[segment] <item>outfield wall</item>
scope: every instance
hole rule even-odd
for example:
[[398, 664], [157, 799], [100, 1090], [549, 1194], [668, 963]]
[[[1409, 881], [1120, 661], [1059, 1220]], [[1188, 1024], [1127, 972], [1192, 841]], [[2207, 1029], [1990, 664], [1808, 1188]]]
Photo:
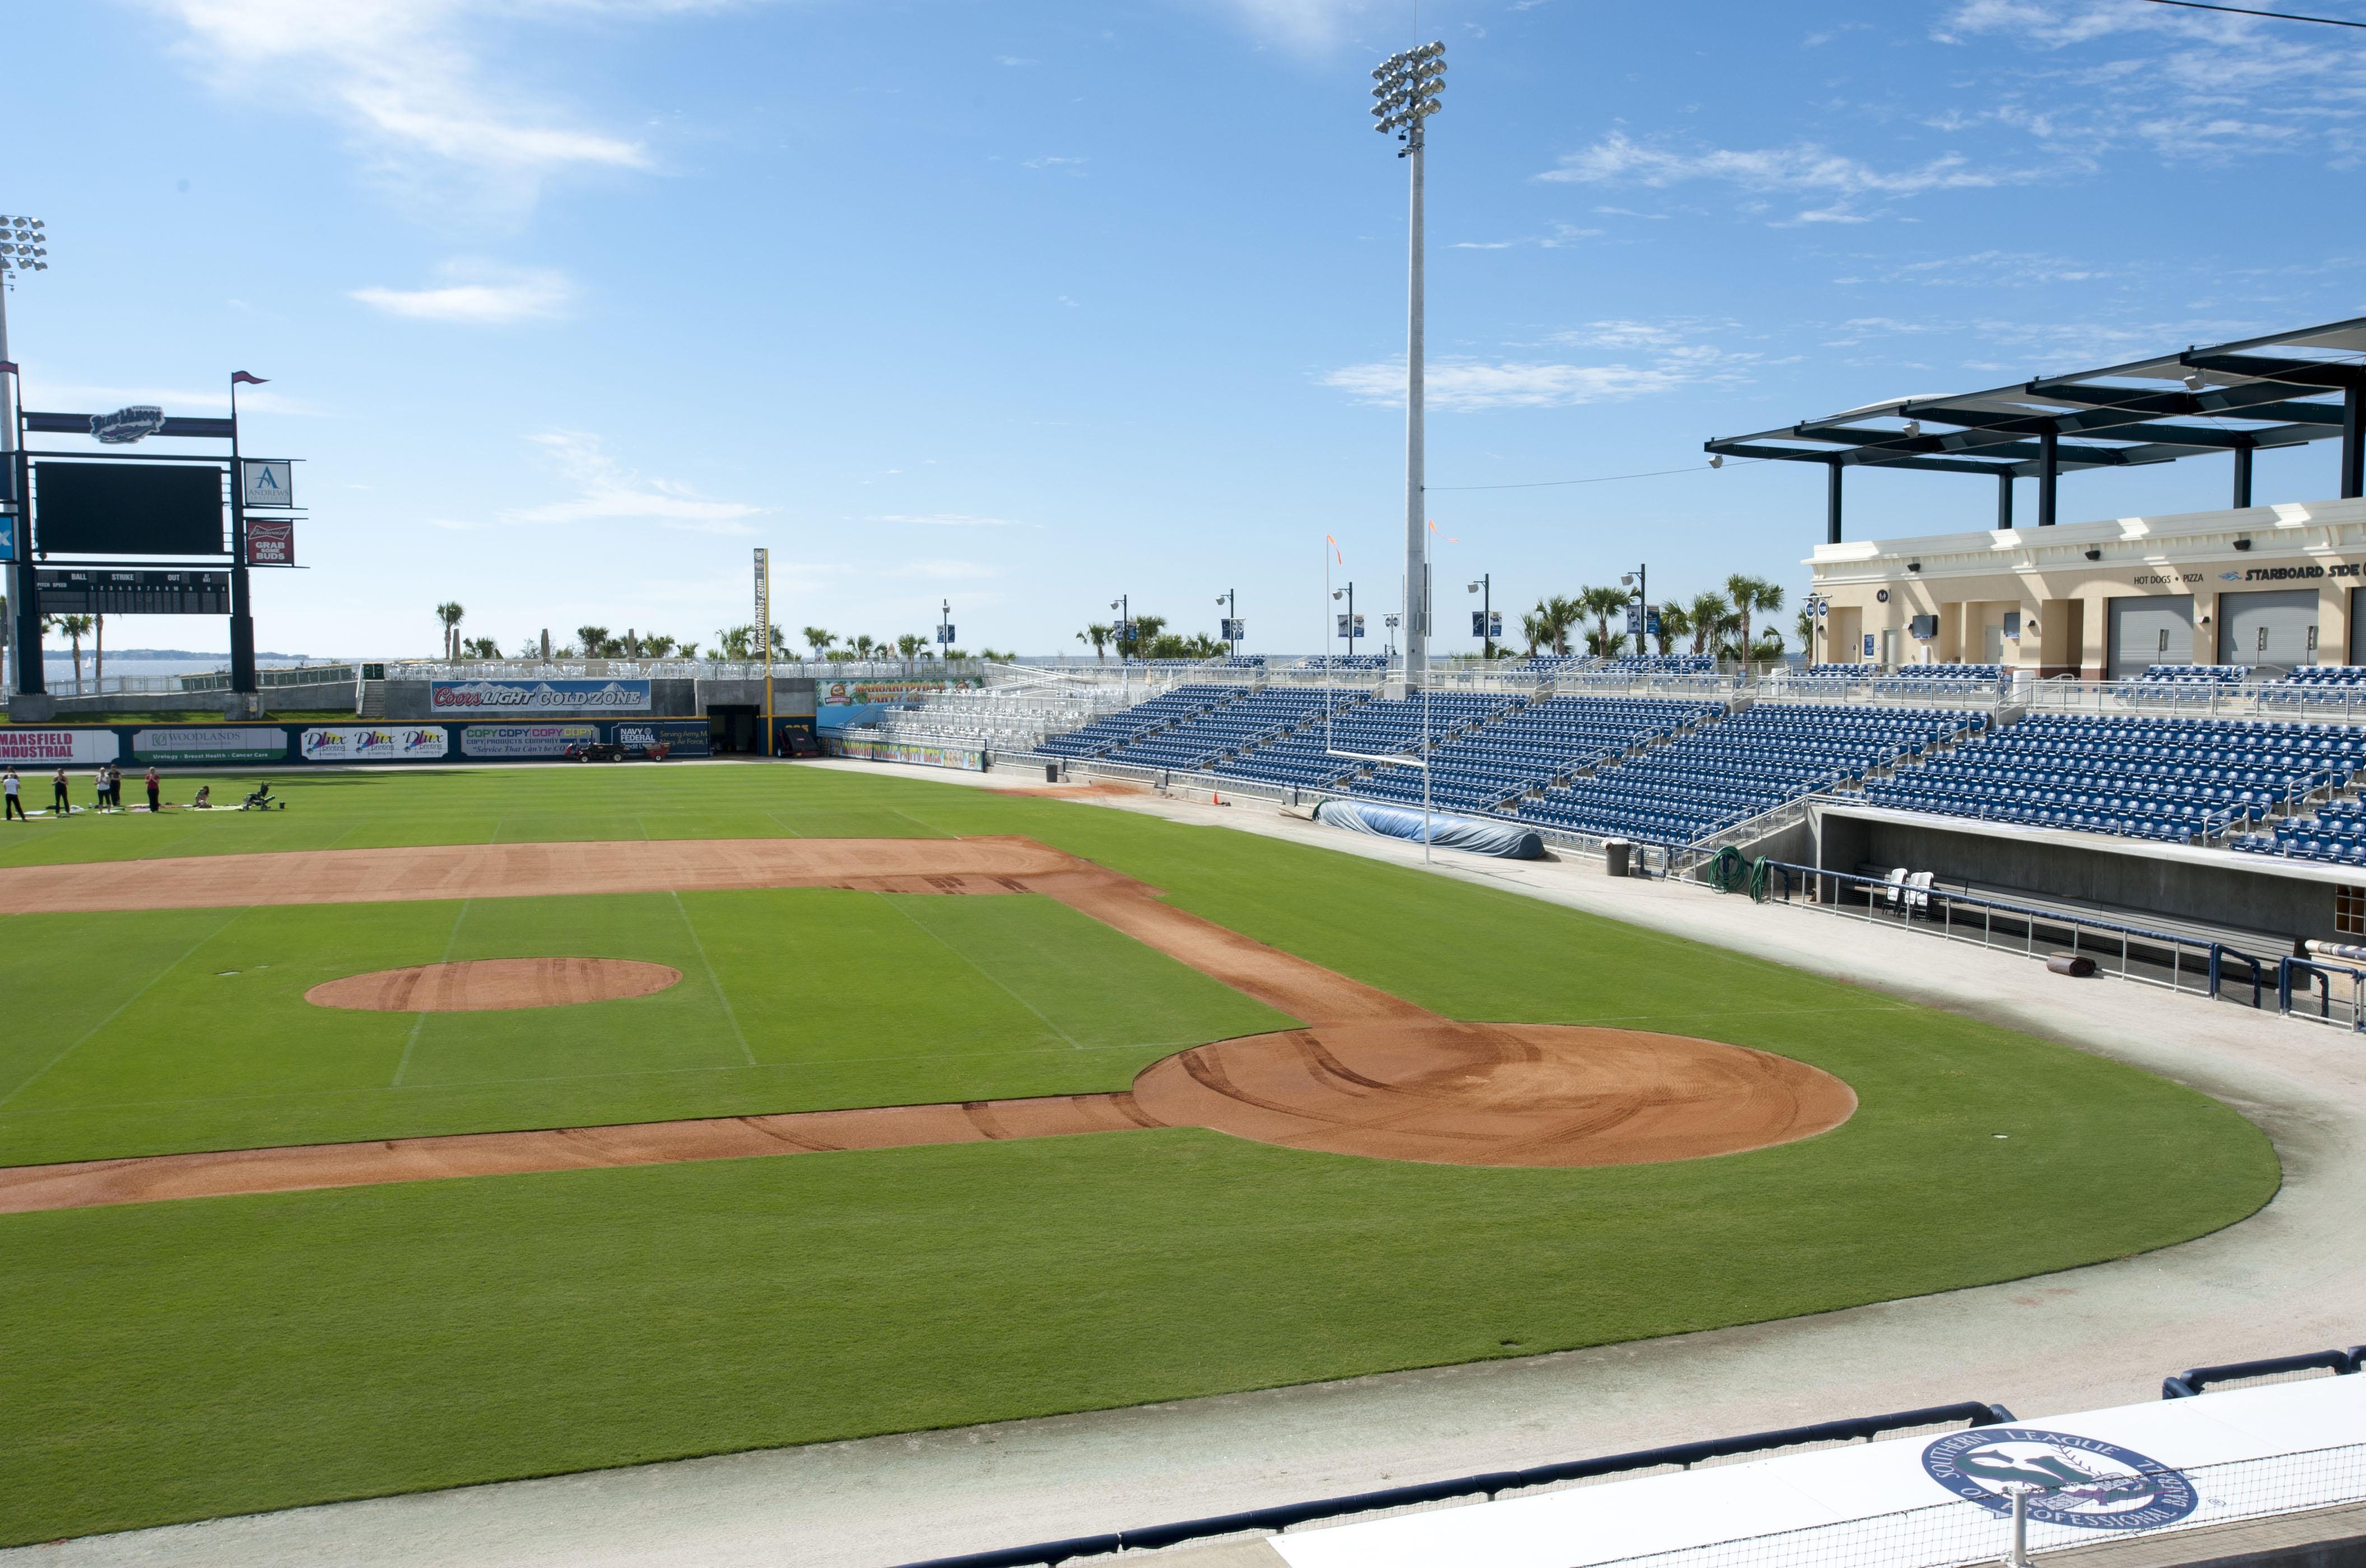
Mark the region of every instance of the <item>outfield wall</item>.
[[709, 723], [705, 718], [651, 717], [599, 720], [568, 718], [429, 724], [374, 721], [347, 724], [208, 724], [183, 726], [0, 726], [0, 761], [23, 773], [116, 761], [128, 766], [250, 768], [275, 765], [439, 762], [455, 761], [564, 761], [569, 745], [619, 744], [637, 755], [660, 743], [675, 757], [710, 756]]

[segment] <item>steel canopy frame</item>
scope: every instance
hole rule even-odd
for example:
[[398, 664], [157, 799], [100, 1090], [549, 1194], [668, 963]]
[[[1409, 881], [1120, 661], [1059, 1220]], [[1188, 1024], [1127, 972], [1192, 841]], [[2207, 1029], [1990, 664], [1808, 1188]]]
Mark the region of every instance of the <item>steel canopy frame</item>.
[[1874, 467], [1991, 476], [1999, 481], [1998, 528], [2012, 527], [2012, 480], [2038, 479], [2038, 526], [2056, 522], [2056, 480], [2063, 471], [2147, 465], [2228, 453], [2234, 457], [2233, 507], [2249, 506], [2253, 453], [2338, 437], [2341, 443], [2339, 495], [2348, 499], [2366, 494], [2366, 317], [2353, 319], [1977, 392], [1880, 402], [1778, 429], [1707, 441], [1704, 449], [1718, 456], [1822, 464], [1829, 469], [1827, 540], [1842, 541], [1843, 474], [1849, 468]]

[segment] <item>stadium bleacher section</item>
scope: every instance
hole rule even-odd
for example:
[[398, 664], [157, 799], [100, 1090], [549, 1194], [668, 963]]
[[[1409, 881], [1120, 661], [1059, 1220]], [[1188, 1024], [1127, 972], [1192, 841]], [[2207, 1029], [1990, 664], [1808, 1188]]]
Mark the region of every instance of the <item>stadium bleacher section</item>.
[[1928, 749], [1988, 726], [1990, 716], [1972, 710], [1846, 706], [1819, 704], [1762, 703], [1742, 713], [1673, 740], [1618, 765], [1553, 788], [1514, 807], [1520, 819], [1568, 831], [1675, 846], [1694, 843], [1819, 790], [1862, 782], [1869, 773], [1922, 755]]
[[1921, 812], [2187, 843], [2210, 839], [2324, 789], [2341, 786], [2366, 761], [2366, 731], [2349, 726], [2259, 721], [2039, 714], [1903, 776], [1867, 786], [1867, 804]]
[[[1514, 709], [1493, 722], [1471, 728], [1436, 747], [1432, 753], [1432, 803], [1454, 810], [1501, 811], [1523, 796], [1717, 717], [1724, 710], [1721, 703], [1576, 696], [1560, 697]], [[1350, 793], [1373, 798], [1412, 803], [1422, 797], [1418, 773], [1399, 771], [1357, 782]]]
[[1098, 758], [1141, 735], [1203, 713], [1247, 694], [1248, 687], [1196, 684], [1181, 686], [1132, 707], [1104, 716], [1066, 734], [1053, 737], [1042, 742], [1038, 750], [1054, 756], [1073, 758]]
[[1293, 733], [1322, 716], [1327, 705], [1336, 713], [1359, 706], [1369, 700], [1361, 694], [1332, 693], [1312, 687], [1269, 687], [1135, 735], [1101, 754], [1105, 761], [1124, 765], [1172, 771], [1198, 772]]
[[2136, 682], [2146, 685], [2196, 686], [2207, 687], [2240, 685], [2248, 672], [2245, 667], [2238, 665], [2188, 665], [2158, 664], [2147, 667]]
[[[1426, 705], [1430, 739], [1429, 799], [1441, 809], [1493, 814], [1584, 837], [1620, 837], [1669, 847], [1696, 845], [1810, 793], [1861, 787], [1865, 804], [1911, 812], [2366, 865], [2366, 806], [2338, 796], [2366, 773], [2366, 726], [2294, 720], [2039, 713], [2000, 726], [1986, 708], [1949, 704], [1948, 697], [1986, 696], [1995, 666], [1912, 666], [1911, 702], [1877, 702], [1763, 699], [1734, 715], [1718, 700], [1564, 693], [1536, 700], [1509, 693], [1433, 692]], [[1423, 799], [1423, 770], [1358, 759], [1415, 755], [1423, 734], [1425, 703], [1315, 684], [1249, 686], [1208, 682], [1184, 685], [1042, 742], [1042, 754], [1405, 804]], [[2143, 687], [2218, 689], [2240, 666], [2165, 666]], [[2366, 670], [2321, 666], [2295, 677], [2337, 690], [2366, 685]], [[1831, 667], [1840, 682], [1864, 679], [1856, 667]]]

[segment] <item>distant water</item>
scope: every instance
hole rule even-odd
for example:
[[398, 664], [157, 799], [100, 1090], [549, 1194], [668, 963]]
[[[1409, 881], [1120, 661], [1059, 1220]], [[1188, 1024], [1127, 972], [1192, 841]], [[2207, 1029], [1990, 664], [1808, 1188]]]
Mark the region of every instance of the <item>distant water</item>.
[[[227, 655], [217, 658], [186, 660], [157, 659], [126, 659], [110, 656], [106, 662], [106, 673], [110, 676], [163, 676], [208, 673], [228, 670]], [[45, 650], [44, 669], [47, 681], [73, 679], [73, 658]], [[285, 668], [295, 664], [334, 662], [323, 660], [276, 660], [257, 658], [257, 668]], [[85, 649], [81, 667], [85, 681], [96, 673], [95, 661]]]

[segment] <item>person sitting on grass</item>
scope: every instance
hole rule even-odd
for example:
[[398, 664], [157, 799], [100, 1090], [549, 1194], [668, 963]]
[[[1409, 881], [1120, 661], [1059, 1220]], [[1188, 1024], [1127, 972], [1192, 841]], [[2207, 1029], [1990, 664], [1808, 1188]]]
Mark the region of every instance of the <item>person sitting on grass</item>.
[[257, 789], [250, 794], [242, 804], [240, 809], [252, 809], [267, 810], [275, 804], [270, 795], [270, 784], [266, 781], [258, 785]]
[[200, 785], [192, 803], [193, 809], [210, 809], [210, 784], [207, 784]]

